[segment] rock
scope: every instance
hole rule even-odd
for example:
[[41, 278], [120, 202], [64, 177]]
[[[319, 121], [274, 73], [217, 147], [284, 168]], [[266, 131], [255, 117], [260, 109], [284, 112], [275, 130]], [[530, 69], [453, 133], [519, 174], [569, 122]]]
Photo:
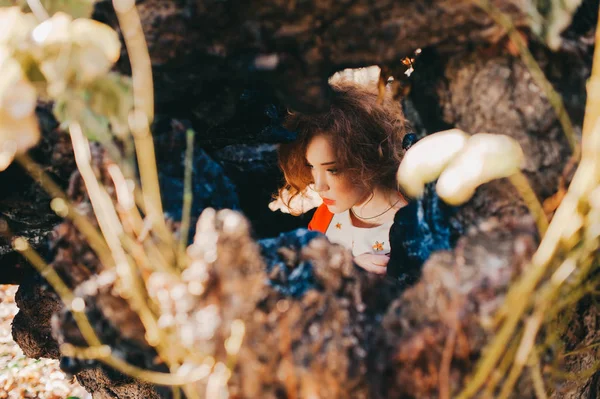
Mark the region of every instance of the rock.
[[[521, 274], [537, 246], [530, 220], [523, 223], [518, 219], [514, 219], [511, 224], [492, 219], [473, 229], [459, 240], [454, 251], [437, 251], [425, 263], [420, 280], [389, 307], [383, 322], [379, 360], [374, 366], [384, 378], [378, 386], [383, 397], [407, 397], [430, 398], [437, 397], [441, 384], [447, 385], [449, 392], [456, 393], [464, 385], [467, 375], [463, 372], [469, 369], [473, 358], [477, 358], [490, 337], [489, 326], [495, 313], [501, 305], [508, 287], [515, 276]], [[533, 393], [529, 384], [527, 390], [519, 390], [519, 397], [531, 397]], [[449, 341], [453, 342], [449, 359], [443, 356]], [[448, 375], [442, 375], [443, 366], [448, 366]]]
[[319, 237], [324, 238], [322, 233], [300, 229], [287, 233], [282, 233], [279, 237], [270, 239], [265, 239], [258, 241], [261, 248], [261, 253], [266, 264], [266, 271], [269, 277], [269, 281], [276, 291], [287, 297], [301, 297], [307, 290], [316, 288], [311, 263], [301, 259], [300, 254], [301, 249], [310, 243], [311, 240]]
[[278, 166], [276, 145], [272, 144], [240, 144], [228, 146], [213, 152], [213, 156], [223, 167], [227, 176], [233, 181], [240, 199], [240, 207], [251, 222], [253, 230], [257, 237], [262, 238], [275, 236], [282, 232], [289, 231], [301, 227], [307, 226], [313, 212], [297, 217], [279, 212], [273, 212], [267, 207], [284, 181], [282, 173]]

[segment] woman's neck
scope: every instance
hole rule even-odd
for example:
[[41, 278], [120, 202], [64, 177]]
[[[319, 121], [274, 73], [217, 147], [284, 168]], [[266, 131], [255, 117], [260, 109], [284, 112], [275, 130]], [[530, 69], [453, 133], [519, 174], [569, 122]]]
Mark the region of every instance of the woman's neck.
[[354, 205], [350, 210], [350, 214], [353, 224], [358, 227], [372, 227], [393, 221], [396, 211], [408, 203], [399, 192], [391, 189], [381, 187], [377, 187], [362, 201]]

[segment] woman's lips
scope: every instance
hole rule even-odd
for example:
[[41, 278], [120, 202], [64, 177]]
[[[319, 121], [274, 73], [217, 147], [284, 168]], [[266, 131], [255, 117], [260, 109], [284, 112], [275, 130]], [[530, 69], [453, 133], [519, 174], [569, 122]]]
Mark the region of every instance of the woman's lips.
[[334, 205], [335, 203], [335, 201], [330, 199], [324, 198], [323, 199], [323, 203], [327, 205]]

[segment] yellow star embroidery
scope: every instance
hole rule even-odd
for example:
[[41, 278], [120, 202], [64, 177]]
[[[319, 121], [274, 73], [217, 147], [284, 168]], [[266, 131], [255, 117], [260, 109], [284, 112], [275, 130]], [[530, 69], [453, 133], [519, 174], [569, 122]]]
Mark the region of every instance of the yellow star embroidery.
[[334, 226], [338, 229], [341, 229], [342, 226], [341, 223], [338, 223]]
[[379, 243], [381, 242], [376, 241], [375, 244], [373, 244], [372, 248], [377, 251], [381, 251], [383, 250], [383, 246], [384, 242]]

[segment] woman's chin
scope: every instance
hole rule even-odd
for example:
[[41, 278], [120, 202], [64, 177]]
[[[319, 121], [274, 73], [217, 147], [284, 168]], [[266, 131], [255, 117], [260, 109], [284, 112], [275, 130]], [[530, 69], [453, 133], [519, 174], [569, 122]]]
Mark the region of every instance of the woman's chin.
[[341, 213], [347, 210], [346, 208], [341, 208], [338, 206], [334, 204], [335, 205], [326, 205], [329, 212], [333, 213], [334, 214]]

